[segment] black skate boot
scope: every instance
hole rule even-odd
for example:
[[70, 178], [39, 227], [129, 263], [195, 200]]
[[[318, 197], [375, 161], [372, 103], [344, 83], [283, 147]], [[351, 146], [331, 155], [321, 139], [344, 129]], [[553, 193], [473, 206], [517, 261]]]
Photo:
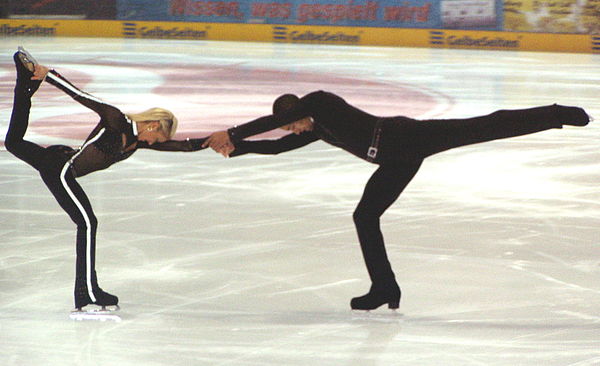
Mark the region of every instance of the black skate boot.
[[75, 305], [76, 309], [80, 310], [84, 307], [91, 304], [101, 306], [103, 310], [108, 306], [114, 306], [118, 310], [118, 297], [110, 294], [102, 290], [98, 285], [94, 275], [93, 277], [92, 284], [92, 291], [95, 301], [91, 299], [85, 280], [76, 280], [75, 291], [74, 289]]
[[385, 286], [380, 286], [372, 285], [368, 293], [362, 296], [353, 298], [351, 301], [351, 308], [354, 310], [373, 310], [387, 303], [389, 309], [395, 309], [399, 308], [401, 293], [400, 287], [395, 282]]
[[17, 52], [13, 56], [17, 72], [17, 83], [15, 88], [15, 92], [23, 92], [30, 97], [35, 93], [41, 84], [43, 80], [31, 80], [35, 70], [35, 65], [37, 65], [37, 61], [25, 50], [21, 47], [19, 47]]
[[587, 125], [592, 119], [585, 111], [585, 110], [579, 107], [562, 106], [554, 104], [558, 108], [558, 115], [560, 120], [563, 125], [568, 125], [582, 127]]

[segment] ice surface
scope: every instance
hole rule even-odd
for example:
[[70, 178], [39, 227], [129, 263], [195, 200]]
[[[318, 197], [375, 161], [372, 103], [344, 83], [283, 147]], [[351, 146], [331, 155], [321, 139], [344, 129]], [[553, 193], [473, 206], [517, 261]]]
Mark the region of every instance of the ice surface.
[[[529, 136], [461, 148], [429, 158], [396, 204], [383, 216], [382, 225], [390, 257], [404, 294], [399, 311], [350, 312], [349, 299], [367, 291], [369, 284], [350, 216], [374, 167], [321, 142], [278, 156], [247, 156], [226, 160], [210, 151], [179, 153], [141, 151], [110, 169], [80, 179], [93, 204], [99, 222], [97, 264], [101, 287], [121, 298], [120, 322], [71, 321], [75, 229], [32, 169], [2, 149], [0, 155], [0, 361], [3, 366], [42, 365], [262, 365], [487, 365], [600, 365], [600, 126], [596, 123], [584, 128], [570, 127]], [[11, 111], [14, 74], [11, 55], [19, 44], [26, 46], [39, 61], [55, 67], [81, 88], [130, 112], [158, 105], [174, 110], [180, 119], [178, 138], [199, 136], [267, 114], [274, 97], [285, 92], [305, 93], [320, 88], [338, 93], [354, 104], [376, 114], [434, 118], [468, 117], [504, 108], [521, 108], [554, 103], [579, 106], [600, 118], [600, 56], [592, 55], [204, 42], [146, 40], [6, 38], [0, 44], [0, 137], [4, 136]], [[35, 95], [28, 138], [42, 144], [79, 144], [95, 124], [97, 117], [48, 84]]]

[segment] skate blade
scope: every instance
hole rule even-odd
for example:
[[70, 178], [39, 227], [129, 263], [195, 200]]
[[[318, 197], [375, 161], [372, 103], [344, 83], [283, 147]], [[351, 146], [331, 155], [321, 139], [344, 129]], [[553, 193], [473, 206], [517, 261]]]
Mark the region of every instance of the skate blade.
[[37, 62], [30, 53], [23, 48], [23, 47], [19, 46], [18, 48], [19, 56], [18, 54], [19, 59], [24, 66], [31, 72], [35, 72], [35, 67], [38, 63]]
[[114, 313], [120, 309], [118, 305], [109, 307], [93, 308], [74, 309], [69, 315], [70, 319], [79, 321], [92, 320], [105, 322], [106, 321], [110, 321], [121, 322], [122, 318]]
[[399, 312], [394, 309], [387, 309], [378, 311], [362, 310], [355, 309], [351, 310], [351, 319], [360, 321], [365, 320], [365, 321], [386, 322], [398, 322], [402, 320], [405, 314]]

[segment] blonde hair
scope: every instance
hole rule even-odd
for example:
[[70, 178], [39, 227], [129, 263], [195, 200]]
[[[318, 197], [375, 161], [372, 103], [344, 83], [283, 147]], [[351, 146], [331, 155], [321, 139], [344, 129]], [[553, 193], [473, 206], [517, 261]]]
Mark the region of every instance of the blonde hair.
[[177, 129], [178, 121], [174, 114], [168, 110], [161, 108], [152, 108], [145, 111], [139, 113], [133, 114], [127, 114], [128, 117], [135, 122], [147, 122], [158, 121], [160, 124], [160, 130], [170, 139], [172, 139]]

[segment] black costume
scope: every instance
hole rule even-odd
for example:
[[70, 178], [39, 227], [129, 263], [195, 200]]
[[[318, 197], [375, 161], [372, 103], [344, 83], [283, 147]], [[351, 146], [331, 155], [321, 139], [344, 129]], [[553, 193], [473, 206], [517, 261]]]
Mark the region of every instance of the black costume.
[[197, 139], [181, 141], [168, 141], [151, 145], [137, 139], [136, 124], [115, 107], [109, 105], [78, 89], [55, 71], [49, 71], [45, 80], [65, 92], [78, 102], [96, 112], [100, 117], [100, 121], [81, 147], [76, 150], [64, 145], [53, 145], [46, 148], [23, 139], [27, 129], [31, 105], [31, 98], [42, 82], [30, 79], [33, 73], [24, 67], [16, 53], [14, 57], [17, 69], [17, 81], [15, 89], [13, 109], [9, 127], [5, 140], [7, 150], [39, 171], [41, 178], [52, 193], [61, 207], [65, 210], [77, 227], [76, 255], [75, 307], [79, 308], [91, 303], [102, 305], [116, 305], [118, 301], [117, 297], [104, 292], [98, 286], [95, 268], [95, 244], [97, 221], [87, 196], [75, 179], [95, 171], [104, 169], [117, 162], [129, 157], [139, 148], [146, 148], [168, 151], [198, 151], [204, 139]]
[[[318, 140], [322, 140], [379, 166], [366, 185], [363, 195], [353, 215], [363, 255], [372, 285], [367, 295], [353, 299], [351, 305], [354, 309], [372, 309], [386, 303], [392, 308], [398, 308], [400, 292], [387, 256], [379, 223], [380, 217], [397, 198], [415, 175], [424, 159], [433, 154], [456, 147], [504, 138], [524, 135], [554, 128], [562, 128], [563, 124], [583, 126], [589, 122], [589, 117], [582, 108], [555, 105], [519, 110], [501, 110], [485, 116], [463, 119], [431, 120], [420, 121], [404, 117], [377, 117], [350, 105], [337, 95], [322, 91], [317, 91], [302, 97], [294, 107], [280, 114], [266, 116], [228, 130], [229, 137], [236, 147], [230, 157], [247, 153], [276, 154], [298, 148]], [[274, 129], [299, 120], [310, 116], [314, 122], [312, 131], [299, 134], [290, 134], [276, 140], [244, 141], [244, 138]]]

